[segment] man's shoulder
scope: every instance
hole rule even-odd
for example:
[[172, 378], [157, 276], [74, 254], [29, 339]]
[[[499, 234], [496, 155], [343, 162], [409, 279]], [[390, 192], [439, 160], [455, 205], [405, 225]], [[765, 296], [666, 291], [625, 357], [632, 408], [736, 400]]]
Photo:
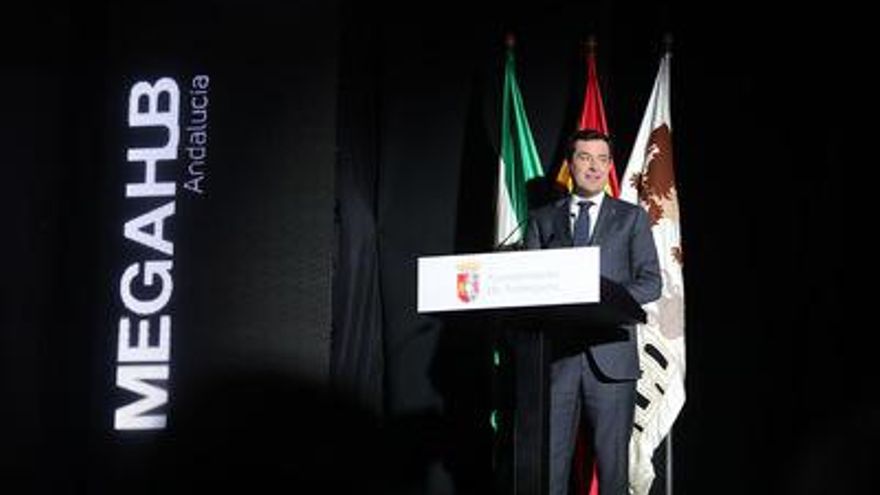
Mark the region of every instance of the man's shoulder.
[[531, 215], [535, 218], [549, 218], [554, 216], [562, 208], [566, 207], [570, 201], [568, 195], [566, 197], [554, 200], [549, 203], [539, 207], [531, 211]]
[[643, 209], [640, 205], [636, 205], [626, 201], [609, 196], [607, 196], [602, 200], [612, 208], [622, 213], [631, 214], [637, 214], [641, 211], [643, 211]]

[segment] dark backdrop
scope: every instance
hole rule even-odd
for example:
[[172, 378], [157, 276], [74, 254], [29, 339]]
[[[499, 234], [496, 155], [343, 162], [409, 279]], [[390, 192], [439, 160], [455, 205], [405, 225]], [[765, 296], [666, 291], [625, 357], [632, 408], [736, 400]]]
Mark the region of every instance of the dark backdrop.
[[[346, 430], [369, 432], [369, 417], [330, 399], [327, 389], [330, 352], [338, 29], [334, 2], [313, 2], [287, 6], [272, 2], [106, 3], [34, 6], [4, 15], [2, 89], [8, 104], [2, 119], [4, 189], [3, 208], [12, 224], [5, 235], [2, 326], [3, 423], [9, 433], [1, 444], [0, 490], [11, 493], [168, 493], [267, 486], [277, 482], [299, 485], [316, 480], [333, 489], [329, 461], [314, 452], [322, 445], [339, 450], [354, 437]], [[166, 310], [172, 317], [170, 379], [161, 385], [169, 393], [166, 431], [114, 432], [113, 410], [136, 399], [114, 385], [118, 318], [127, 313], [119, 298], [119, 277], [129, 263], [153, 256], [122, 237], [124, 222], [164, 202], [124, 199], [125, 182], [143, 180], [143, 164], [126, 162], [126, 150], [150, 135], [127, 128], [129, 88], [137, 81], [153, 81], [164, 76], [175, 78], [180, 90], [180, 139], [178, 161], [159, 164], [159, 179], [177, 181], [176, 212], [167, 223], [165, 235], [174, 241], [173, 296]], [[190, 160], [186, 157], [192, 77], [208, 75], [208, 137], [202, 196], [184, 189]]]

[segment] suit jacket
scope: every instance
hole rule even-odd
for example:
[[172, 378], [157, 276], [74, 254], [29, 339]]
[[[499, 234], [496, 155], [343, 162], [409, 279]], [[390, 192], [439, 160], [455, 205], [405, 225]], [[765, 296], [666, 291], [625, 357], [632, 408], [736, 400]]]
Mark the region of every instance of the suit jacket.
[[[606, 196], [603, 201], [589, 244], [600, 246], [600, 272], [602, 276], [620, 284], [642, 305], [660, 298], [662, 284], [657, 254], [647, 213], [642, 207]], [[585, 351], [589, 352], [600, 372], [608, 378], [619, 380], [630, 380], [639, 378], [639, 368], [635, 329], [631, 326], [616, 328], [601, 328], [579, 329], [576, 339], [551, 333], [551, 342], [555, 356]], [[570, 222], [569, 196], [531, 212], [525, 238], [525, 248], [530, 249], [560, 248], [573, 246]]]

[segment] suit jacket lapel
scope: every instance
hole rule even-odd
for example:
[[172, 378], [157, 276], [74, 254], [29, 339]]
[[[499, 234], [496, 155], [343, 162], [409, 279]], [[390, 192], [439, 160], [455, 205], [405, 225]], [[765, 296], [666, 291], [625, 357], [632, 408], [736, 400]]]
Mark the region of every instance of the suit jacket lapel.
[[553, 229], [560, 240], [562, 246], [573, 246], [573, 241], [571, 233], [569, 202], [570, 201], [566, 200], [559, 203], [554, 216], [554, 222]]
[[617, 210], [617, 206], [613, 198], [606, 196], [603, 201], [594, 230], [591, 236], [590, 245], [600, 245], [603, 237], [612, 223]]

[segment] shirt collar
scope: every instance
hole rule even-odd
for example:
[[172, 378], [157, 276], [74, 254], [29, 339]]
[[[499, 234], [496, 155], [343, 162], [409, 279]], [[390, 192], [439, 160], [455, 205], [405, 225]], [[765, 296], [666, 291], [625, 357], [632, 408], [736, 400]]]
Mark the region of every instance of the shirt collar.
[[595, 209], [591, 209], [592, 212], [598, 212], [604, 199], [605, 195], [604, 191], [598, 193], [588, 197], [581, 196], [575, 193], [571, 193], [570, 204], [570, 210], [576, 210], [579, 208], [578, 203], [585, 200], [590, 201], [595, 205]]

